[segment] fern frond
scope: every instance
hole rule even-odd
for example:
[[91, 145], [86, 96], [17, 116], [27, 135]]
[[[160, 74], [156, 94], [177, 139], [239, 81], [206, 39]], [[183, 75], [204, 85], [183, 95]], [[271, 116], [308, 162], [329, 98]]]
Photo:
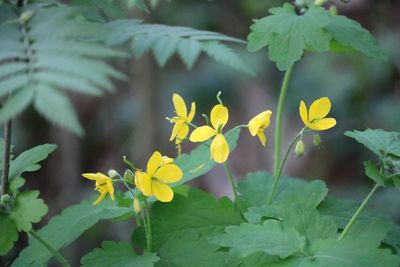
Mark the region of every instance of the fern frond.
[[34, 9], [28, 6], [25, 10], [35, 10], [33, 16], [27, 21], [20, 21], [17, 11], [11, 8], [3, 7], [0, 11], [0, 35], [8, 37], [0, 40], [0, 96], [6, 101], [0, 111], [0, 123], [16, 116], [33, 102], [36, 110], [48, 120], [77, 134], [82, 134], [83, 131], [71, 104], [61, 90], [66, 89], [85, 94], [99, 96], [105, 91], [113, 91], [114, 87], [111, 78], [124, 79], [124, 75], [102, 61], [103, 58], [118, 57], [125, 57], [125, 54], [109, 48], [95, 41], [105, 32], [102, 25], [75, 18], [75, 10], [63, 5]]
[[227, 65], [233, 68], [252, 74], [252, 70], [247, 66], [233, 50], [227, 47], [224, 43], [234, 43], [243, 44], [247, 42], [215, 32], [198, 30], [187, 27], [170, 26], [155, 24], [142, 24], [137, 20], [118, 20], [108, 23], [109, 33], [106, 39], [106, 43], [111, 46], [120, 44], [130, 40], [132, 45], [132, 50], [135, 57], [138, 58], [148, 51], [152, 51], [159, 66], [163, 67], [172, 56], [177, 53], [188, 68], [190, 69], [196, 61], [201, 53], [203, 52], [219, 62]]

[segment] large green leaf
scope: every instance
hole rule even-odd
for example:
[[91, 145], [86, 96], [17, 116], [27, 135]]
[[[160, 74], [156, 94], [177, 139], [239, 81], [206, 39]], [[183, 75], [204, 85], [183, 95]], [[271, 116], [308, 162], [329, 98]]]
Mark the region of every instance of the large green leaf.
[[10, 217], [2, 213], [0, 213], [0, 237], [1, 235], [0, 242], [0, 256], [4, 255], [13, 247], [13, 243], [17, 240], [18, 240], [18, 233], [16, 228], [15, 223]]
[[[191, 189], [186, 197], [176, 194], [172, 202], [166, 203], [156, 202], [152, 207], [152, 218], [151, 220], [153, 232], [153, 245], [154, 249], [158, 249], [172, 236], [190, 230], [196, 230], [203, 236], [212, 233], [222, 232], [225, 227], [229, 225], [237, 225], [243, 222], [240, 213], [234, 205], [228, 198], [224, 197], [219, 200], [207, 193], [196, 189]], [[133, 237], [136, 244], [144, 246], [144, 230], [142, 226], [135, 230]]]
[[[101, 220], [116, 218], [131, 212], [131, 208], [119, 207], [115, 203], [108, 199], [95, 206], [94, 206], [88, 201], [83, 201], [79, 204], [69, 207], [63, 211], [61, 215], [53, 217], [46, 226], [37, 231], [37, 234], [49, 243], [54, 249], [58, 250], [68, 245], [80, 236], [85, 231], [97, 223]], [[20, 254], [18, 258], [13, 262], [12, 266], [43, 266], [52, 256], [46, 248], [35, 239], [30, 239], [29, 244]]]
[[104, 241], [102, 244], [102, 248], [97, 248], [85, 256], [81, 259], [82, 267], [118, 267], [122, 266], [131, 267], [153, 267], [155, 262], [156, 262], [160, 259], [155, 254], [151, 254], [137, 255], [131, 245], [122, 242]]
[[226, 252], [218, 251], [219, 246], [209, 243], [206, 237], [200, 237], [199, 231], [191, 230], [179, 233], [170, 236], [170, 237], [162, 246], [159, 250], [160, 261], [156, 263], [156, 267], [185, 267], [189, 266], [194, 267], [201, 267], [205, 266], [212, 267], [217, 267], [224, 266], [226, 256]]

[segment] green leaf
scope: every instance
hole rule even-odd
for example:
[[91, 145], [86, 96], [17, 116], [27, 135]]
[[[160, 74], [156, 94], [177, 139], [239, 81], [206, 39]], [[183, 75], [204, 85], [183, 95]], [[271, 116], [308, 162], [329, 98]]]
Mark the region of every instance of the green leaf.
[[18, 194], [12, 209], [10, 216], [15, 222], [18, 231], [22, 231], [29, 232], [32, 228], [32, 223], [36, 223], [40, 221], [43, 216], [48, 213], [48, 208], [42, 199], [37, 198], [39, 195], [39, 191], [26, 191]]
[[104, 241], [102, 244], [102, 248], [97, 248], [85, 256], [81, 259], [82, 267], [115, 267], [119, 266], [142, 267], [153, 267], [155, 262], [156, 262], [160, 259], [155, 254], [151, 254], [137, 255], [132, 247], [127, 243], [122, 242]]
[[25, 179], [24, 179], [21, 177], [17, 177], [11, 180], [9, 185], [9, 189], [15, 197], [16, 194], [17, 195], [19, 188], [21, 188], [25, 183]]
[[[174, 163], [178, 165], [181, 169], [184, 174], [183, 178], [179, 181], [173, 184], [172, 186], [176, 186], [185, 183], [194, 179], [210, 171], [216, 164], [211, 158], [210, 153], [209, 147], [200, 144], [188, 154], [182, 154], [176, 159]], [[230, 135], [226, 137], [231, 151], [232, 153], [236, 147], [240, 132], [240, 128], [236, 130], [230, 133]]]
[[372, 179], [373, 181], [382, 186], [384, 186], [385, 182], [385, 178], [380, 172], [376, 166], [375, 164], [370, 161], [364, 161], [365, 173], [367, 176], [368, 177]]
[[293, 5], [285, 3], [283, 7], [273, 8], [268, 11], [272, 14], [257, 21], [250, 27], [251, 31], [248, 37], [248, 49], [251, 53], [257, 51], [264, 47], [269, 47], [269, 56], [270, 60], [277, 63], [278, 70], [286, 70], [301, 58], [306, 47], [319, 52], [324, 52], [329, 50], [331, 39], [331, 35], [323, 29], [330, 21], [329, 13], [321, 7], [313, 6], [302, 15], [297, 15]]
[[45, 86], [37, 87], [37, 94], [34, 101], [34, 105], [36, 110], [43, 116], [53, 123], [66, 129], [67, 129], [80, 136], [83, 134], [83, 129], [71, 104], [67, 97], [56, 89]]
[[285, 258], [302, 250], [305, 245], [305, 241], [304, 237], [301, 237], [297, 231], [292, 228], [284, 227], [280, 222], [273, 220], [268, 220], [261, 225], [255, 224], [244, 223], [239, 226], [229, 226], [225, 229], [226, 233], [213, 235], [210, 239], [211, 242], [221, 246], [230, 248], [230, 254], [236, 257], [245, 257], [250, 255], [255, 252], [264, 252], [270, 255], [274, 255]]
[[57, 145], [49, 144], [43, 144], [45, 145], [40, 145], [33, 148], [25, 151], [13, 160], [10, 165], [10, 171], [9, 175], [11, 180], [17, 177], [21, 176], [22, 173], [27, 172], [31, 172], [36, 171], [41, 168], [38, 163], [46, 159], [49, 155], [51, 153], [57, 148]]
[[[166, 203], [157, 202], [153, 204], [152, 211], [153, 249], [159, 249], [170, 237], [189, 230], [196, 230], [203, 236], [215, 233], [222, 232], [225, 227], [229, 225], [236, 225], [243, 222], [241, 215], [234, 205], [228, 198], [224, 197], [218, 200], [212, 195], [196, 189], [193, 189], [188, 192], [188, 197], [186, 197], [176, 194], [172, 202]], [[139, 227], [134, 232], [133, 237], [136, 244], [144, 246], [144, 231], [143, 227]]]
[[11, 98], [7, 100], [2, 108], [1, 107], [0, 114], [0, 122], [4, 122], [15, 117], [19, 114], [26, 108], [30, 105], [34, 97], [34, 90], [31, 89], [33, 88], [26, 88], [22, 90], [11, 96]]
[[[88, 201], [83, 201], [79, 204], [69, 207], [63, 211], [61, 215], [53, 217], [46, 226], [37, 231], [37, 234], [47, 241], [54, 249], [58, 250], [70, 244], [88, 229], [102, 220], [117, 218], [131, 212], [131, 208], [119, 207], [115, 203], [108, 199], [104, 199], [100, 204], [94, 206]], [[52, 256], [48, 250], [40, 243], [34, 239], [30, 239], [29, 244], [20, 254], [19, 256], [12, 265], [13, 267], [22, 266], [44, 266], [46, 263]]]
[[13, 243], [18, 240], [18, 233], [16, 228], [15, 223], [11, 218], [6, 215], [2, 213], [0, 213], [0, 237], [1, 235], [0, 242], [0, 256], [4, 255], [13, 247]]
[[388, 156], [393, 155], [400, 158], [400, 133], [396, 132], [388, 132], [381, 129], [368, 129], [364, 131], [357, 131], [357, 130], [345, 132], [345, 135], [352, 138], [356, 140], [362, 144], [373, 152], [380, 157], [384, 157]]
[[335, 41], [344, 47], [349, 47], [366, 55], [370, 57], [382, 60], [387, 60], [387, 56], [385, 52], [381, 49], [377, 43], [375, 38], [370, 34], [368, 30], [364, 29], [359, 23], [344, 16], [332, 16], [328, 25], [325, 27]]
[[179, 233], [170, 236], [170, 237], [162, 246], [159, 250], [160, 261], [156, 263], [156, 267], [170, 266], [179, 267], [185, 267], [189, 266], [194, 267], [201, 267], [205, 266], [212, 267], [217, 267], [224, 266], [226, 254], [226, 252], [217, 251], [220, 247], [208, 242], [206, 237], [200, 237], [199, 231], [191, 230]]

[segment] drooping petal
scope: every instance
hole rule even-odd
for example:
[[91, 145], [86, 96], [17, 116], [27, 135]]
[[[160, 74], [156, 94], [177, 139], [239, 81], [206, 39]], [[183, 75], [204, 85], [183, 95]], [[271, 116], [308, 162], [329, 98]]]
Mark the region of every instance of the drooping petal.
[[189, 132], [189, 126], [186, 124], [184, 124], [181, 128], [179, 132], [178, 133], [175, 144], [180, 144], [187, 136]]
[[150, 158], [147, 164], [147, 172], [149, 176], [153, 176], [154, 172], [161, 166], [163, 161], [162, 160], [162, 156], [160, 152], [156, 151], [155, 151]]
[[87, 179], [101, 182], [105, 182], [109, 179], [110, 179], [109, 177], [100, 172], [96, 172], [98, 173], [83, 173], [82, 176]]
[[308, 113], [307, 108], [304, 102], [305, 101], [301, 101], [299, 108], [299, 113], [302, 120], [305, 125], [309, 124], [308, 123]]
[[106, 183], [108, 193], [109, 193], [112, 200], [114, 201], [114, 189], [112, 180], [107, 180], [107, 185]]
[[336, 120], [333, 118], [325, 118], [320, 120], [315, 123], [310, 123], [308, 127], [313, 130], [319, 131], [326, 130], [327, 130], [335, 126], [336, 124]]
[[211, 155], [214, 161], [218, 163], [224, 163], [227, 159], [229, 155], [229, 146], [223, 134], [217, 134], [213, 141], [212, 142], [210, 147]]
[[268, 127], [269, 127], [270, 123], [270, 119], [272, 115], [272, 111], [271, 110], [267, 110], [265, 111], [260, 114], [262, 117], [262, 123], [261, 127], [264, 129]]
[[190, 139], [191, 142], [201, 142], [205, 141], [209, 139], [217, 133], [216, 130], [208, 126], [203, 126], [196, 128], [191, 134], [189, 139]]
[[326, 117], [328, 114], [331, 108], [331, 103], [328, 97], [323, 97], [314, 101], [311, 105], [309, 111], [309, 119], [308, 117], [309, 122], [317, 121], [318, 120]]
[[196, 109], [196, 107], [195, 102], [192, 102], [191, 105], [191, 109], [189, 114], [187, 118], [187, 122], [190, 122], [188, 123], [192, 122], [193, 119], [195, 115]]
[[98, 204], [103, 200], [107, 193], [105, 190], [104, 192], [102, 192], [98, 198], [92, 203], [92, 205], [96, 205]]
[[[146, 196], [151, 196], [152, 194], [152, 190], [151, 185], [152, 181], [149, 175], [148, 174], [143, 172], [137, 171], [136, 173], [138, 174], [137, 177], [135, 173], [135, 182], [138, 189]], [[136, 181], [137, 178], [137, 183]]]
[[185, 103], [182, 97], [179, 95], [175, 93], [173, 95], [173, 102], [175, 109], [176, 114], [180, 117], [186, 119], [187, 117], [187, 108]]
[[176, 121], [171, 134], [170, 141], [174, 140], [179, 133], [181, 131], [182, 127], [186, 125], [184, 120], [182, 119], [180, 119]]
[[250, 132], [251, 135], [254, 136], [258, 133], [259, 129], [263, 129], [267, 128], [270, 124], [270, 118], [272, 114], [272, 112], [273, 111], [267, 110], [263, 112], [254, 117], [249, 121], [248, 128]]
[[170, 202], [173, 198], [174, 194], [171, 188], [167, 185], [157, 181], [152, 181], [152, 190], [154, 195], [156, 199], [162, 202]]
[[178, 181], [183, 177], [183, 173], [182, 171], [177, 165], [173, 164], [168, 164], [159, 168], [155, 173], [153, 177], [154, 177], [166, 183], [173, 183]]
[[216, 130], [221, 126], [221, 128], [225, 126], [228, 121], [229, 117], [229, 113], [227, 107], [224, 106], [220, 104], [216, 105], [215, 105], [211, 111], [211, 118], [210, 116], [211, 123]]
[[261, 143], [265, 148], [266, 145], [266, 140], [267, 142], [265, 134], [263, 130], [260, 130], [257, 134], [258, 137]]

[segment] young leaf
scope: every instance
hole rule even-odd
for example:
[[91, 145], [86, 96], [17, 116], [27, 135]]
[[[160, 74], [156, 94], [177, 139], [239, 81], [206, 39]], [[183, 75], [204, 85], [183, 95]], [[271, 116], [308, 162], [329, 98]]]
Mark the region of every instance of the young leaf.
[[225, 229], [226, 233], [213, 235], [210, 239], [210, 242], [225, 247], [231, 248], [229, 252], [237, 257], [246, 257], [255, 252], [264, 252], [270, 255], [278, 256], [281, 258], [285, 258], [293, 254], [302, 250], [305, 245], [305, 241], [304, 237], [301, 237], [297, 231], [292, 228], [286, 228], [279, 222], [275, 220], [268, 220], [261, 225], [255, 224], [244, 223], [239, 226], [229, 226]]
[[16, 228], [15, 223], [10, 217], [2, 213], [0, 213], [0, 237], [1, 235], [0, 242], [0, 256], [4, 255], [13, 247], [13, 243], [18, 240], [18, 233]]
[[18, 231], [22, 231], [29, 232], [32, 228], [32, 223], [36, 223], [40, 221], [43, 216], [48, 213], [48, 208], [42, 199], [37, 198], [39, 194], [39, 191], [26, 191], [18, 194], [12, 209], [10, 216], [15, 222]]
[[206, 237], [200, 237], [199, 231], [189, 230], [184, 232], [178, 233], [175, 235], [171, 235], [169, 239], [165, 242], [159, 250], [160, 262], [156, 263], [156, 267], [166, 266], [183, 267], [191, 266], [192, 267], [201, 267], [205, 266], [212, 267], [217, 267], [224, 266], [226, 254], [225, 252], [217, 251], [220, 247], [208, 242]]
[[[170, 237], [189, 230], [196, 230], [203, 236], [212, 233], [222, 232], [225, 227], [229, 225], [235, 225], [240, 224], [243, 220], [239, 212], [228, 198], [224, 197], [219, 200], [215, 199], [212, 195], [196, 189], [193, 189], [188, 192], [188, 197], [186, 197], [176, 194], [172, 202], [166, 203], [157, 202], [152, 205], [152, 213], [153, 245], [154, 249], [160, 248]], [[144, 231], [143, 227], [139, 227], [134, 232], [133, 237], [136, 244], [143, 245], [144, 235]]]
[[276, 62], [279, 70], [286, 70], [301, 58], [306, 47], [319, 52], [324, 52], [329, 50], [331, 39], [331, 35], [323, 29], [330, 21], [329, 13], [321, 7], [312, 6], [303, 15], [297, 15], [293, 5], [286, 3], [281, 7], [273, 8], [268, 11], [272, 14], [257, 21], [250, 27], [251, 31], [248, 37], [248, 49], [251, 53], [257, 51], [264, 47], [269, 47], [269, 57], [271, 61]]
[[375, 164], [370, 161], [364, 161], [365, 173], [365, 174], [379, 185], [384, 186], [385, 182], [385, 178], [380, 172], [376, 166]]
[[97, 248], [85, 256], [81, 259], [82, 267], [100, 267], [119, 266], [142, 267], [153, 267], [155, 262], [156, 262], [160, 259], [155, 254], [151, 254], [137, 255], [134, 250], [132, 246], [127, 243], [122, 242], [104, 241], [102, 244], [102, 248]]
[[[131, 212], [131, 208], [118, 207], [115, 203], [110, 200], [106, 199], [94, 207], [89, 201], [83, 201], [79, 204], [69, 207], [62, 212], [61, 215], [56, 216], [51, 219], [48, 224], [36, 232], [41, 236], [41, 237], [51, 244], [54, 249], [59, 250], [68, 245], [80, 236], [81, 234], [101, 220], [117, 218]], [[40, 243], [34, 239], [30, 239], [29, 244], [20, 254], [11, 266], [15, 267], [20, 266], [44, 266], [52, 256], [48, 250]]]
[[31, 172], [40, 169], [40, 165], [38, 163], [46, 159], [50, 153], [52, 153], [58, 146], [51, 144], [43, 144], [45, 145], [40, 145], [33, 148], [25, 151], [13, 160], [10, 165], [10, 171], [9, 175], [11, 180], [18, 177], [25, 172]]

